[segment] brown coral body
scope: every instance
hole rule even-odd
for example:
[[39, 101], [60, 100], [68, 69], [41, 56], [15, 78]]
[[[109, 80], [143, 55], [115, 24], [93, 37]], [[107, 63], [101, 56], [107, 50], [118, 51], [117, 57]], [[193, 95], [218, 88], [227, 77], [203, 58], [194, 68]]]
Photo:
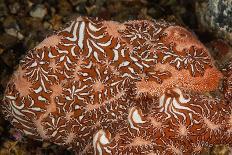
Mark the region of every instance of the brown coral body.
[[232, 58], [230, 58], [226, 65], [223, 69], [224, 78], [223, 83], [223, 91], [224, 97], [231, 105], [232, 103]]
[[48, 38], [35, 48], [30, 51], [21, 62], [17, 74], [14, 74], [6, 89], [3, 106], [5, 116], [14, 126], [27, 135], [35, 139], [45, 140], [74, 148], [80, 154], [180, 154], [193, 152], [198, 153], [203, 147], [221, 143], [231, 144], [232, 121], [231, 106], [218, 99], [207, 97], [199, 94], [217, 89], [220, 80], [222, 75], [215, 67], [207, 50], [192, 34], [183, 28], [163, 22], [139, 21], [130, 21], [123, 24], [82, 17], [72, 22], [67, 28]]

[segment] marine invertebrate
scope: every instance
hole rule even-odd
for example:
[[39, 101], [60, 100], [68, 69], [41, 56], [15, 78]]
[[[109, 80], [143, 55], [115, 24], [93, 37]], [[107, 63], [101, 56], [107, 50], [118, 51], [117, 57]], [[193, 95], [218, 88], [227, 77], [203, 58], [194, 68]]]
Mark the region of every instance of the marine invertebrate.
[[[231, 144], [232, 137], [231, 134], [231, 113], [232, 107], [221, 100], [202, 95], [184, 92], [178, 88], [174, 88], [166, 91], [158, 100], [149, 101], [146, 103], [154, 105], [149, 112], [142, 111], [137, 104], [129, 110], [128, 118], [128, 123], [123, 127], [113, 137], [108, 130], [100, 131], [108, 141], [103, 145], [99, 145], [98, 149], [94, 149], [101, 155], [100, 151], [115, 154], [125, 154], [132, 151], [135, 154], [181, 154], [198, 154], [205, 146], [212, 146], [212, 144]], [[93, 138], [100, 138], [98, 132]], [[142, 100], [144, 103], [144, 98]]]
[[232, 59], [230, 59], [227, 63], [225, 67], [223, 69], [224, 78], [223, 85], [223, 93], [226, 100], [230, 103], [232, 102]]
[[[202, 146], [226, 142], [231, 143], [230, 131], [231, 127], [231, 111], [218, 105], [224, 105], [223, 101], [219, 101], [185, 93], [186, 92], [202, 93], [217, 89], [221, 74], [216, 68], [206, 48], [189, 32], [184, 28], [163, 22], [139, 21], [131, 21], [121, 24], [116, 22], [80, 17], [70, 23], [68, 27], [47, 38], [39, 45], [30, 51], [20, 63], [19, 67], [13, 76], [6, 89], [2, 108], [6, 118], [22, 132], [33, 138], [50, 141], [62, 145], [73, 147], [79, 154], [102, 154], [106, 153], [121, 154], [126, 152], [137, 153], [170, 153], [192, 152], [194, 147], [199, 151]], [[191, 145], [184, 144], [188, 141]]]

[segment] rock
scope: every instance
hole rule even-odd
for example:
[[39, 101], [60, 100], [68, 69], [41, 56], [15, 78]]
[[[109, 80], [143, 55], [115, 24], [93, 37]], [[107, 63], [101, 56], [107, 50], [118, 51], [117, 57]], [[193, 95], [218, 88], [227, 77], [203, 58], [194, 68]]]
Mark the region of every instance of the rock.
[[72, 8], [71, 4], [67, 1], [69, 0], [60, 0], [58, 6], [59, 10], [59, 14], [65, 16], [69, 15], [70, 13], [71, 15], [72, 10], [71, 12]]
[[17, 44], [19, 40], [15, 37], [6, 33], [2, 33], [4, 34], [0, 35], [0, 47], [1, 45], [3, 49], [6, 49], [11, 47]]
[[53, 18], [48, 22], [51, 23], [52, 26], [54, 30], [56, 30], [60, 29], [62, 22], [62, 17], [58, 15], [54, 15]]
[[76, 12], [84, 14], [86, 12], [85, 5], [84, 3], [81, 3], [75, 7], [75, 10]]
[[0, 47], [0, 55], [3, 53], [4, 49], [5, 48]]
[[18, 30], [17, 30], [13, 28], [8, 28], [10, 29], [5, 29], [5, 32], [10, 35], [16, 37], [20, 40], [24, 39], [23, 33], [22, 35]]
[[19, 10], [20, 8], [20, 4], [17, 2], [14, 3], [10, 5], [9, 4], [9, 9], [12, 14], [16, 14]]
[[3, 23], [3, 27], [6, 28], [18, 28], [19, 27], [16, 19], [14, 16], [8, 16], [4, 19]]
[[4, 0], [0, 0], [0, 17], [7, 15], [7, 8], [4, 2]]
[[20, 33], [20, 28], [18, 24], [16, 19], [12, 16], [8, 16], [4, 21], [3, 25], [4, 27], [4, 29], [6, 33], [19, 39], [20, 40], [21, 40], [25, 37], [24, 36], [22, 33], [21, 31]]
[[203, 2], [196, 1], [196, 9], [198, 20], [202, 27], [204, 29], [208, 31], [212, 31], [218, 36], [230, 41], [231, 45], [232, 43], [232, 0], [209, 0], [207, 1], [201, 1]]
[[[44, 24], [43, 23], [39, 18], [28, 17], [26, 17], [20, 20], [19, 21], [20, 26], [21, 24], [22, 33], [25, 34], [29, 34], [39, 30], [42, 30], [40, 31], [44, 30], [43, 26], [40, 26]], [[31, 29], [34, 31], [29, 31], [27, 30]]]
[[12, 67], [12, 68], [17, 65], [18, 61], [16, 60], [20, 58], [18, 57], [17, 57], [16, 53], [17, 51], [12, 50], [8, 50], [2, 54], [1, 57], [3, 62], [8, 66]]
[[51, 23], [50, 23], [46, 21], [46, 22], [43, 23], [43, 27], [46, 29], [51, 29], [52, 27]]
[[87, 0], [70, 0], [71, 4], [74, 6], [76, 6], [80, 4], [81, 3], [86, 3]]
[[44, 5], [40, 4], [39, 4], [32, 8], [31, 12], [30, 10], [30, 15], [33, 17], [43, 19], [44, 17], [47, 13], [47, 9]]
[[230, 147], [225, 145], [217, 145], [211, 150], [210, 154], [213, 155], [231, 155], [232, 152], [230, 151]]

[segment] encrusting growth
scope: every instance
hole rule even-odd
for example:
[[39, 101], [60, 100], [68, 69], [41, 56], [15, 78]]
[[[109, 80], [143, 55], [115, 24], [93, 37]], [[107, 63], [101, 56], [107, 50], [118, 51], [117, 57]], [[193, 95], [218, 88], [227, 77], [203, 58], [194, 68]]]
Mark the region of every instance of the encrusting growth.
[[226, 65], [223, 69], [224, 78], [223, 85], [223, 92], [225, 99], [229, 102], [227, 103], [232, 104], [232, 58], [230, 58]]
[[207, 49], [188, 31], [184, 28], [161, 21], [148, 21], [144, 20], [130, 21], [124, 23], [79, 17], [66, 28], [45, 39], [41, 44], [30, 50], [20, 63], [18, 69], [12, 77], [7, 86], [3, 102], [1, 106], [6, 119], [7, 119], [24, 134], [35, 139], [44, 140], [71, 147], [79, 154], [185, 154], [201, 152], [202, 148], [218, 144], [225, 144], [232, 145], [232, 113], [232, 106], [223, 100], [202, 95], [207, 92], [216, 90], [223, 75], [217, 70]]

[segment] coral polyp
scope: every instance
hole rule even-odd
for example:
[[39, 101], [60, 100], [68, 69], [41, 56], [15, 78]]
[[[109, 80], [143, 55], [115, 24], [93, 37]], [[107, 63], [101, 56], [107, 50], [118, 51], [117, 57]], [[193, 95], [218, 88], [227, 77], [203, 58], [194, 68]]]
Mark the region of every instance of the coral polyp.
[[18, 68], [13, 75], [6, 89], [2, 106], [5, 117], [20, 131], [31, 138], [48, 141], [73, 148], [78, 154], [168, 154], [199, 153], [202, 148], [216, 144], [232, 144], [231, 128], [232, 107], [220, 99], [209, 97], [202, 94], [217, 89], [222, 75], [213, 64], [213, 60], [204, 46], [194, 35], [184, 28], [161, 21], [153, 21], [139, 20], [122, 23], [80, 17], [69, 23], [68, 27], [53, 34], [27, 53], [20, 63]]

